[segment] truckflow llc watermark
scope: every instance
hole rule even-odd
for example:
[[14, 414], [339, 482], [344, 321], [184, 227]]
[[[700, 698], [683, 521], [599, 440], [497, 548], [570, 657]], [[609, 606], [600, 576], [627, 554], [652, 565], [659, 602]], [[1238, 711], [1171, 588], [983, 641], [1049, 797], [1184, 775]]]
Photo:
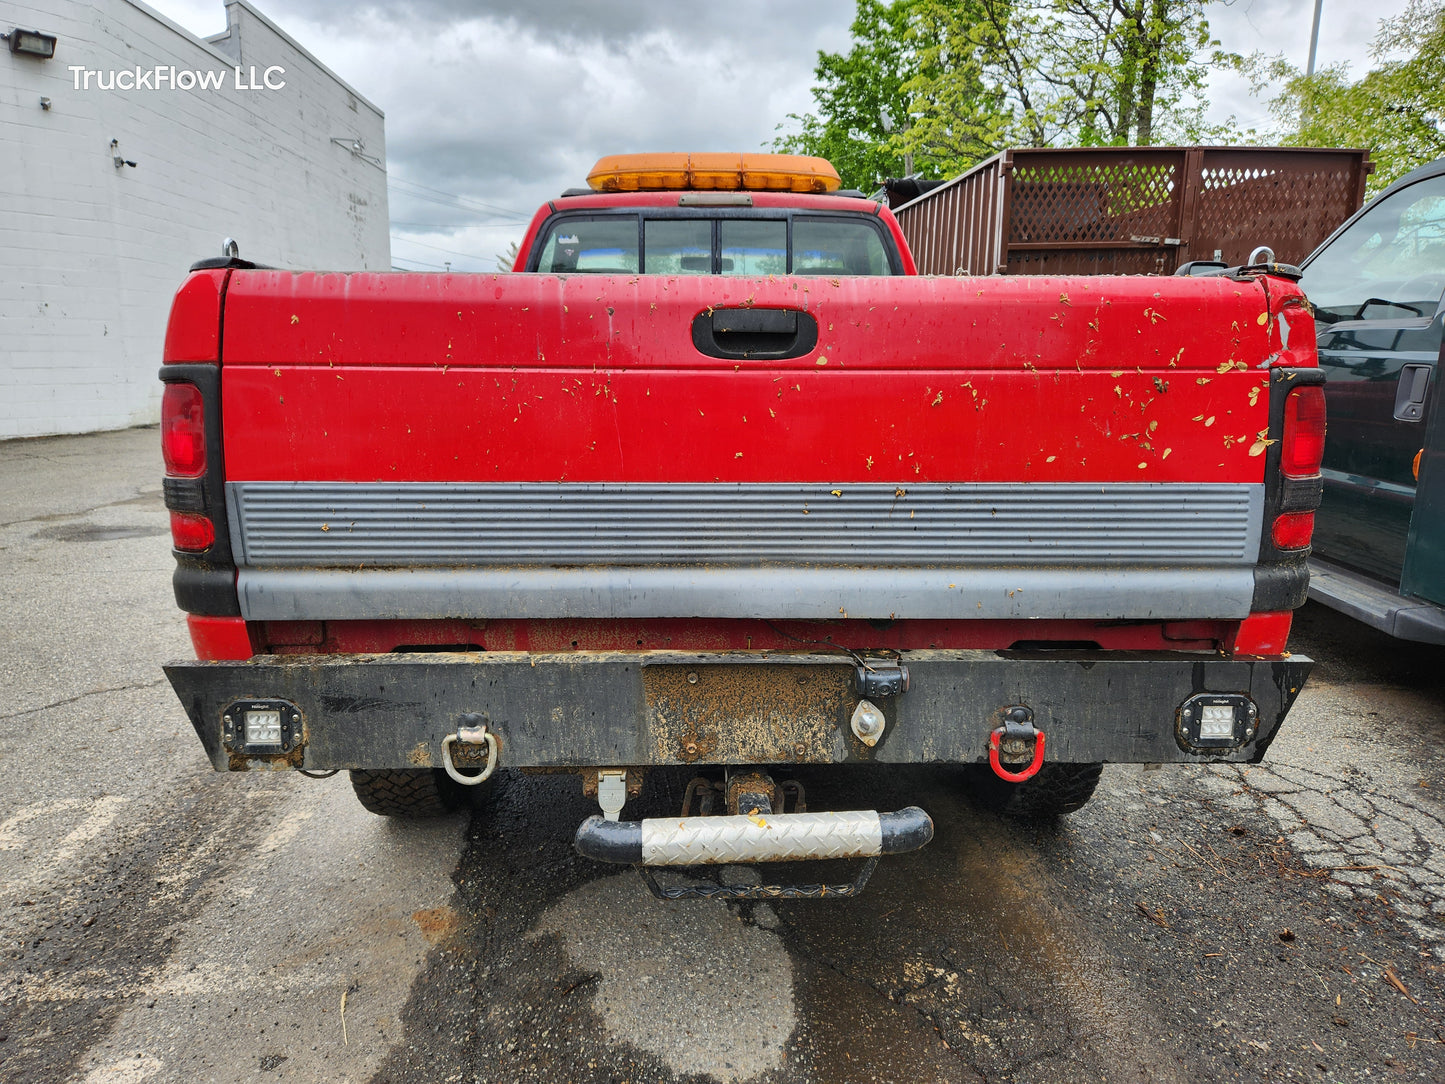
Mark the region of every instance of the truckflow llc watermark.
[[245, 70], [239, 65], [229, 70], [178, 70], [173, 66], [104, 71], [89, 69], [81, 65], [72, 65], [67, 68], [73, 74], [75, 90], [97, 89], [102, 90], [223, 90], [230, 81], [232, 89], [239, 91], [278, 90], [285, 88], [285, 69], [278, 65], [269, 66], [259, 73], [254, 65]]

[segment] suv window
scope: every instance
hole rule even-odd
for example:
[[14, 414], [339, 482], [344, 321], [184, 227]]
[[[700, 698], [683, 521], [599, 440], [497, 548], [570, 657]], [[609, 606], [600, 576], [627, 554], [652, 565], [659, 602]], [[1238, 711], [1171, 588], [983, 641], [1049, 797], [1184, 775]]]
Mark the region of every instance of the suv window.
[[1445, 174], [1413, 184], [1377, 203], [1306, 267], [1301, 284], [1323, 323], [1350, 320], [1406, 321], [1433, 317], [1445, 288]]
[[802, 275], [861, 276], [898, 274], [880, 225], [870, 216], [859, 214], [822, 215], [781, 211], [772, 217], [665, 212], [580, 213], [559, 215], [545, 226], [534, 270], [549, 273], [637, 273], [639, 267], [648, 274]]

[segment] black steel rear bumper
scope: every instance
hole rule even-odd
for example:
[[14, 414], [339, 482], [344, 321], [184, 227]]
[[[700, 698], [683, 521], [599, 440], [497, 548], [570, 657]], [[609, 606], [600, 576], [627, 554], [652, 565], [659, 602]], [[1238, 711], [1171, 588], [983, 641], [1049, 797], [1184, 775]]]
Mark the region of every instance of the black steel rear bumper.
[[[976, 651], [915, 651], [902, 656], [911, 677], [905, 693], [876, 699], [888, 722], [881, 738], [872, 748], [855, 738], [848, 722], [860, 699], [853, 659], [839, 655], [696, 654], [679, 652], [534, 654], [474, 653], [260, 657], [246, 662], [179, 662], [164, 668], [216, 770], [288, 768], [325, 769], [437, 767], [462, 714], [481, 715], [497, 741], [500, 767], [572, 767], [865, 762], [900, 763], [978, 762], [987, 759], [990, 736], [1007, 708], [1025, 704], [1047, 739], [1047, 760], [1067, 762], [1255, 761], [1261, 758], [1312, 668], [1310, 659], [1255, 660], [1182, 653], [1031, 653]], [[1227, 749], [1190, 750], [1180, 716], [1186, 701], [1203, 693], [1245, 697], [1258, 714], [1247, 740]], [[247, 746], [234, 718], [240, 705], [268, 701], [282, 705], [283, 746]]]

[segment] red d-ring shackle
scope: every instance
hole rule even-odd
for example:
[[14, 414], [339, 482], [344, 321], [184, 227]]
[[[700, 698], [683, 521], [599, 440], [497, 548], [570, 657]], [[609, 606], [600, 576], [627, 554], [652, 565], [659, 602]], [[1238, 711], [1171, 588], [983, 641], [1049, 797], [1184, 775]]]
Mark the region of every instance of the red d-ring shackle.
[[[1033, 777], [1040, 769], [1044, 760], [1045, 736], [1043, 732], [1032, 725], [1030, 712], [1026, 708], [1010, 710], [1006, 723], [991, 732], [989, 744], [989, 761], [991, 769], [1003, 780], [1014, 783], [1024, 782]], [[1009, 736], [1032, 737], [1035, 743], [1033, 759], [1029, 765], [1017, 772], [1012, 772], [1003, 766], [999, 759], [1000, 743], [1007, 730], [1014, 732]]]

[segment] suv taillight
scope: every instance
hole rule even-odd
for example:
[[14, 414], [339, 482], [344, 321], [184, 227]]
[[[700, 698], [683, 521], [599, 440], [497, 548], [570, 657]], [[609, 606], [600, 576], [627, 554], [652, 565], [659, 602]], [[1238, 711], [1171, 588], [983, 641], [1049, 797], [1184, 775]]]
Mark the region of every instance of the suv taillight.
[[1326, 409], [1323, 388], [1315, 384], [1292, 389], [1285, 402], [1280, 467], [1286, 478], [1309, 478], [1320, 473], [1323, 454], [1326, 426]]
[[181, 477], [199, 477], [206, 472], [206, 438], [204, 422], [204, 402], [200, 390], [193, 384], [177, 382], [167, 384], [163, 394], [161, 417], [162, 450], [167, 474]]

